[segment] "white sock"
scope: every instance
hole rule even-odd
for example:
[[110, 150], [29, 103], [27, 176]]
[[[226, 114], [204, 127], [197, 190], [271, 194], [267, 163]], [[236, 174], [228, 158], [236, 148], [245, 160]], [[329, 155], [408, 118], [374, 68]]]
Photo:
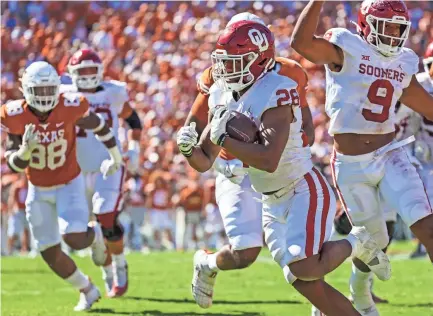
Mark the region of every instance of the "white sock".
[[220, 270], [217, 265], [217, 253], [211, 253], [213, 254], [208, 254], [207, 259], [208, 266], [211, 271], [216, 272]]
[[124, 253], [117, 255], [112, 254], [111, 257], [112, 255], [113, 264], [118, 267], [124, 267], [126, 265], [126, 261]]
[[363, 272], [360, 270], [352, 263], [352, 272], [350, 280], [350, 291], [354, 300], [355, 306], [357, 310], [365, 309], [375, 305], [372, 298], [370, 290], [370, 282], [369, 280], [371, 272]]
[[101, 267], [102, 271], [103, 279], [112, 279], [113, 277], [113, 269], [112, 264], [109, 264], [109, 265]]
[[90, 282], [87, 276], [85, 275], [77, 268], [73, 274], [66, 279], [64, 280], [66, 281], [72, 285], [75, 288], [81, 291], [82, 290], [88, 288], [90, 284]]

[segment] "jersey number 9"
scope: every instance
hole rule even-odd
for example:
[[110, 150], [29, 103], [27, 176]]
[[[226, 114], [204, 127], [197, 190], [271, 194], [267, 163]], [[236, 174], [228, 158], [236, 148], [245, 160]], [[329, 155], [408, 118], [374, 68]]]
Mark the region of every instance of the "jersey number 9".
[[362, 110], [362, 114], [366, 120], [374, 122], [381, 123], [385, 122], [389, 117], [389, 112], [392, 104], [392, 100], [394, 92], [394, 88], [391, 82], [387, 80], [383, 79], [376, 79], [371, 85], [368, 91], [367, 97], [369, 101], [373, 104], [379, 105], [383, 107], [382, 112], [380, 113], [373, 113], [373, 111], [365, 108]]

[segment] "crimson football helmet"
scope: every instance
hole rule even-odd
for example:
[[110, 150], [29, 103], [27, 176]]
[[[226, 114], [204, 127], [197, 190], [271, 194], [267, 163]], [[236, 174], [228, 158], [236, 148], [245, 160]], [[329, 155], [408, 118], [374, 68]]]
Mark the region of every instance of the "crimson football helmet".
[[274, 36], [270, 30], [264, 25], [255, 21], [249, 21], [243, 20], [228, 25], [219, 37], [216, 44], [216, 48], [212, 53], [212, 74], [214, 81], [222, 86], [224, 90], [239, 92], [252, 84], [265, 73], [275, 65], [275, 51]]
[[[430, 70], [432, 66], [433, 62], [433, 40], [427, 47], [426, 51], [424, 55], [423, 62], [425, 70], [428, 74], [430, 74]], [[433, 78], [432, 79], [433, 81]]]
[[[102, 62], [97, 53], [90, 49], [81, 49], [73, 54], [69, 61], [68, 66], [68, 71], [72, 78], [74, 85], [82, 89], [91, 89], [95, 88], [99, 86], [103, 78], [103, 66]], [[96, 70], [94, 74], [79, 74], [79, 70], [85, 68], [95, 68]]]
[[[394, 56], [399, 54], [406, 41], [408, 38], [411, 24], [407, 7], [402, 0], [364, 0], [362, 3], [358, 13], [358, 24], [360, 31], [362, 37], [379, 52], [385, 56]], [[400, 35], [399, 37], [387, 35], [385, 31], [388, 24], [396, 24], [400, 25]], [[388, 44], [383, 42], [384, 37], [389, 40]]]

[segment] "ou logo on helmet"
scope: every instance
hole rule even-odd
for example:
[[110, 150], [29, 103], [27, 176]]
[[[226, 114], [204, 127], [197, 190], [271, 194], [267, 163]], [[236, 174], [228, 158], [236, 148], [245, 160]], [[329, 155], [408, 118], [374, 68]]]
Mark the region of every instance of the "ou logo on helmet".
[[260, 32], [256, 29], [250, 29], [248, 33], [249, 36], [253, 44], [257, 46], [258, 47], [260, 52], [266, 51], [268, 49], [269, 45], [267, 38], [265, 34]]

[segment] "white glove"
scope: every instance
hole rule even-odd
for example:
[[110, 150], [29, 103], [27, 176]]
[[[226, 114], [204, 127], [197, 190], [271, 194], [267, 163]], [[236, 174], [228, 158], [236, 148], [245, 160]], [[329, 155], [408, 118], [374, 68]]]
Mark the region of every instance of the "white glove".
[[123, 159], [119, 149], [116, 145], [115, 147], [111, 148], [108, 150], [111, 158], [105, 160], [101, 163], [100, 170], [103, 176], [104, 181], [109, 176], [114, 174], [121, 167], [123, 163]]
[[195, 128], [196, 128], [196, 124], [195, 122], [191, 122], [189, 126], [184, 126], [178, 131], [177, 136], [177, 144], [180, 151], [185, 157], [190, 157], [192, 154], [193, 147], [198, 143], [198, 134]]
[[232, 182], [236, 184], [241, 184], [247, 172], [243, 166], [243, 163], [239, 159], [225, 160], [219, 157], [217, 157], [213, 165], [216, 171], [222, 174]]
[[18, 157], [19, 157], [23, 160], [28, 160], [31, 158], [31, 154], [32, 152], [36, 147], [39, 143], [38, 135], [35, 131], [36, 127], [35, 124], [26, 124], [24, 133], [22, 137], [22, 143], [20, 146], [20, 148], [17, 153]]
[[226, 125], [229, 119], [230, 115], [230, 111], [224, 106], [220, 106], [215, 109], [215, 111], [212, 120], [210, 124], [211, 124], [210, 138], [213, 143], [219, 146], [223, 145], [225, 139], [228, 135], [226, 131]]
[[138, 141], [132, 140], [130, 140], [128, 146], [128, 150], [126, 154], [127, 160], [128, 160], [127, 167], [129, 172], [132, 173], [136, 173], [139, 167], [139, 159], [140, 149]]

